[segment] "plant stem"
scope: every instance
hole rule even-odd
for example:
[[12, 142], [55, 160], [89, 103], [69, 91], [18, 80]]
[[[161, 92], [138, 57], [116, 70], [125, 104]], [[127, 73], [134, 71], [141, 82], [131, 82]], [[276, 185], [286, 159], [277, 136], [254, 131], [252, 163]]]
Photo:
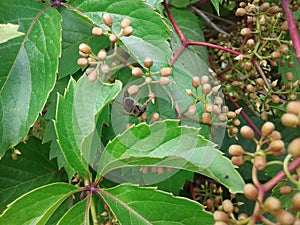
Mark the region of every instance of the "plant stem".
[[289, 4], [289, 0], [281, 0], [281, 4], [284, 11], [286, 15], [286, 17], [288, 24], [290, 36], [291, 37], [298, 62], [300, 63], [300, 40], [297, 27]]
[[97, 225], [98, 223], [97, 214], [94, 201], [92, 195], [91, 198], [90, 208], [93, 222], [94, 225]]

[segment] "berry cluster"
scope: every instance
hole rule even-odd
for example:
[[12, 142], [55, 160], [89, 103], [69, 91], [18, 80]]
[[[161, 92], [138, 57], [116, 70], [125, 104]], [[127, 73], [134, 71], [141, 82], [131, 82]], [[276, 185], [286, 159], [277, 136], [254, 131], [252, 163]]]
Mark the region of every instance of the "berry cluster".
[[78, 59], [77, 64], [82, 67], [88, 67], [84, 73], [88, 76], [88, 80], [92, 82], [96, 81], [98, 79], [102, 82], [106, 81], [107, 79], [111, 78], [111, 74], [116, 71], [125, 66], [129, 66], [129, 63], [124, 56], [124, 52], [119, 48], [117, 44], [118, 40], [122, 37], [128, 37], [132, 35], [133, 29], [130, 25], [130, 19], [126, 18], [122, 20], [120, 25], [122, 29], [119, 34], [115, 34], [112, 29], [113, 20], [109, 14], [104, 14], [102, 18], [105, 25], [109, 27], [109, 31], [104, 30], [102, 27], [94, 27], [92, 30], [92, 34], [96, 36], [104, 35], [108, 36], [110, 42], [114, 45], [114, 51], [110, 54], [104, 49], [102, 49], [96, 54], [93, 53], [91, 47], [85, 43], [81, 43], [79, 46], [79, 53], [81, 57]]
[[[262, 119], [267, 119], [269, 113], [273, 113], [272, 108], [289, 100], [295, 100], [299, 91], [299, 81], [294, 78], [292, 72], [288, 72], [285, 76], [285, 79], [280, 77], [277, 70], [278, 66], [284, 66], [287, 62], [290, 69], [294, 66], [293, 58], [292, 44], [289, 39], [287, 22], [281, 6], [274, 3], [271, 4], [265, 1], [254, 0], [253, 2], [249, 3], [242, 1], [236, 11], [236, 15], [243, 18], [238, 24], [238, 29], [232, 32], [230, 37], [222, 34], [218, 36], [218, 44], [219, 44], [231, 49], [236, 49], [241, 53], [237, 57], [233, 57], [227, 52], [223, 50], [213, 49], [211, 60], [218, 79], [223, 80], [222, 85], [224, 93], [232, 95], [237, 100], [243, 100], [249, 108], [261, 114]], [[296, 10], [300, 1], [296, 1], [293, 9]], [[212, 38], [209, 42], [216, 43]]]

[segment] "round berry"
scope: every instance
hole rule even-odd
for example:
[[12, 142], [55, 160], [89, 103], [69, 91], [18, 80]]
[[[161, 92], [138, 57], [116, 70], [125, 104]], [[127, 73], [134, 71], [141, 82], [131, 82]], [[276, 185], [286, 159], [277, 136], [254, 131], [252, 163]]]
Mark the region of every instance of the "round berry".
[[77, 64], [82, 67], [88, 66], [89, 62], [87, 58], [80, 58], [77, 60]]
[[233, 156], [231, 159], [232, 164], [236, 166], [240, 166], [243, 165], [244, 161], [244, 158], [241, 156]]
[[198, 88], [200, 85], [201, 84], [200, 79], [200, 78], [196, 76], [192, 78], [192, 85], [194, 88]]
[[232, 119], [236, 118], [236, 113], [232, 111], [228, 111], [230, 112], [227, 112], [227, 115], [228, 119]]
[[254, 132], [252, 128], [246, 125], [245, 125], [242, 127], [241, 128], [240, 132], [243, 137], [247, 139], [253, 139], [254, 137]]
[[254, 157], [254, 161], [253, 163], [254, 167], [258, 170], [264, 170], [266, 166], [266, 159], [265, 157], [261, 155], [258, 155]]
[[151, 84], [152, 82], [152, 78], [150, 77], [146, 77], [145, 80], [146, 85], [147, 84]]
[[108, 74], [110, 70], [110, 67], [106, 64], [102, 64], [100, 67], [100, 69], [101, 73], [106, 74]]
[[170, 76], [172, 73], [172, 69], [168, 67], [165, 67], [160, 70], [160, 74], [163, 76]]
[[112, 20], [111, 16], [107, 13], [104, 13], [102, 18], [105, 25], [110, 26], [108, 27], [112, 26]]
[[118, 37], [114, 34], [110, 34], [109, 37], [110, 42], [112, 43], [116, 43], [118, 41]]
[[122, 35], [127, 37], [131, 35], [132, 35], [133, 31], [134, 31], [132, 27], [131, 26], [127, 26], [127, 27], [123, 29], [122, 34]]
[[288, 148], [288, 152], [295, 158], [299, 157], [300, 155], [300, 138], [298, 138], [294, 139], [289, 145]]
[[137, 93], [139, 91], [139, 87], [136, 85], [132, 85], [128, 87], [130, 88], [127, 89], [127, 91], [129, 95], [133, 95]]
[[242, 8], [238, 8], [236, 11], [235, 15], [238, 16], [245, 16], [247, 12], [246, 9]]
[[285, 186], [281, 186], [280, 189], [280, 193], [284, 195], [288, 195], [289, 194], [293, 191], [291, 187], [292, 186], [283, 185]]
[[[287, 72], [285, 76], [287, 81], [293, 81], [294, 77], [292, 72]], [[288, 104], [291, 103], [290, 101]], [[300, 106], [300, 103], [299, 104]], [[288, 112], [289, 112], [289, 111], [288, 110]]]
[[289, 212], [285, 210], [281, 210], [277, 212], [276, 211], [275, 215], [274, 215], [277, 221], [278, 222], [282, 225], [292, 225], [295, 219], [295, 218], [292, 213]]
[[273, 152], [278, 152], [282, 150], [283, 148], [284, 150], [284, 146], [285, 146], [283, 141], [281, 140], [275, 140], [271, 142], [269, 146], [269, 149]]
[[81, 43], [79, 46], [79, 51], [80, 51], [86, 54], [90, 54], [91, 52], [91, 47], [88, 45], [84, 43]]
[[241, 33], [242, 36], [246, 37], [251, 35], [251, 30], [248, 28], [243, 28], [240, 33]]
[[271, 196], [267, 198], [264, 203], [265, 207], [267, 211], [273, 214], [278, 212], [279, 210], [280, 212], [281, 207], [281, 203], [279, 199], [272, 196]]
[[267, 123], [264, 123], [261, 129], [263, 135], [268, 136], [275, 130], [275, 126], [274, 123], [270, 122], [265, 122]]
[[205, 75], [206, 76], [202, 76], [201, 79], [201, 85], [203, 85], [207, 83], [209, 83], [209, 77]]
[[107, 53], [106, 50], [102, 49], [98, 52], [97, 57], [99, 61], [105, 61], [107, 57]]
[[148, 68], [152, 67], [153, 63], [153, 59], [150, 57], [146, 57], [144, 60], [144, 65], [147, 69]]
[[254, 184], [250, 183], [246, 183], [248, 184], [245, 184], [244, 189], [244, 194], [246, 198], [252, 201], [253, 201], [257, 200], [258, 196], [259, 193], [257, 188]]
[[87, 54], [81, 51], [79, 51], [79, 55], [85, 58], [88, 58], [90, 55], [91, 54]]
[[170, 78], [166, 77], [161, 77], [159, 80], [159, 84], [163, 86], [165, 86], [169, 84], [170, 82]]
[[281, 133], [275, 130], [275, 131], [272, 132], [269, 136], [269, 138], [272, 140], [270, 141], [279, 140], [281, 139]]
[[213, 104], [209, 103], [205, 104], [204, 108], [205, 112], [212, 112], [213, 110]]
[[196, 105], [195, 104], [191, 104], [193, 105], [190, 105], [188, 109], [188, 113], [191, 115], [195, 115], [197, 111]]
[[126, 18], [124, 18], [121, 22], [121, 26], [122, 28], [126, 28], [126, 27], [130, 26], [131, 22], [130, 19]]
[[228, 213], [232, 213], [234, 209], [233, 203], [228, 199], [227, 199], [223, 201], [222, 206], [223, 210]]
[[293, 209], [298, 210], [296, 211], [300, 211], [300, 192], [297, 193], [292, 197], [291, 202]]
[[186, 93], [189, 97], [190, 96], [193, 94], [191, 89], [186, 89]]
[[138, 78], [142, 77], [143, 73], [144, 74], [141, 68], [137, 67], [134, 67], [132, 70], [132, 75]]
[[229, 218], [229, 215], [227, 213], [220, 211], [215, 211], [213, 216], [215, 221], [217, 221], [228, 222]]
[[97, 79], [98, 75], [96, 69], [92, 69], [94, 70], [88, 74], [88, 80], [91, 82], [95, 82]]
[[207, 95], [208, 94], [211, 92], [211, 85], [209, 84], [205, 84], [203, 85], [202, 86], [202, 90], [203, 94]]
[[158, 121], [158, 120], [160, 116], [159, 114], [155, 112], [155, 113], [152, 114], [150, 121], [152, 123]]
[[203, 113], [202, 116], [202, 122], [205, 124], [210, 124], [211, 120], [211, 118], [210, 113]]
[[230, 146], [228, 150], [229, 154], [233, 156], [241, 156], [244, 152], [244, 150], [242, 146], [233, 144], [233, 145]]
[[281, 122], [284, 126], [289, 127], [290, 127], [294, 128], [298, 126], [299, 122], [299, 117], [296, 115], [292, 113], [284, 113], [281, 118]]
[[101, 36], [103, 33], [103, 29], [100, 27], [93, 27], [92, 32], [93, 35], [97, 36]]
[[288, 113], [292, 113], [296, 115], [300, 114], [300, 101], [292, 101], [287, 104], [287, 109], [286, 109]]

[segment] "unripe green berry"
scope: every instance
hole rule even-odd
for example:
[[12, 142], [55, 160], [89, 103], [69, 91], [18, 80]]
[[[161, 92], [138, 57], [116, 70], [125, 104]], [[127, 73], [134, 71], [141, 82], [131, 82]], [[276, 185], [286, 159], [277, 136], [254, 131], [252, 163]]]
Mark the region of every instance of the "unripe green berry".
[[121, 26], [122, 28], [126, 28], [126, 27], [130, 26], [131, 22], [130, 19], [126, 18], [124, 18], [121, 22]]
[[161, 77], [159, 80], [159, 84], [163, 86], [165, 86], [169, 84], [170, 82], [170, 78], [168, 77]]
[[243, 137], [247, 139], [253, 139], [254, 137], [254, 132], [252, 128], [246, 125], [245, 125], [242, 127], [241, 128], [240, 132]]
[[132, 27], [130, 26], [128, 26], [124, 28], [122, 32], [122, 35], [127, 37], [131, 35], [132, 35], [133, 31], [134, 31]]
[[271, 196], [267, 198], [264, 203], [265, 207], [267, 211], [273, 214], [278, 213], [281, 209], [281, 204], [280, 200], [272, 196]]
[[299, 117], [296, 115], [292, 113], [284, 113], [281, 118], [281, 122], [284, 126], [289, 127], [295, 128], [296, 127], [299, 125]]
[[270, 122], [265, 122], [267, 123], [264, 123], [261, 129], [263, 135], [268, 136], [275, 130], [275, 126], [274, 123]]
[[288, 148], [288, 152], [295, 158], [299, 157], [300, 155], [300, 138], [298, 138], [294, 139], [289, 145]]
[[139, 87], [136, 85], [132, 85], [128, 87], [130, 88], [127, 89], [127, 91], [129, 95], [133, 95], [137, 93], [139, 91]]
[[142, 77], [143, 73], [144, 74], [141, 68], [137, 67], [134, 67], [132, 70], [132, 75], [138, 78]]
[[100, 27], [93, 27], [92, 32], [93, 35], [97, 36], [101, 36], [103, 33], [103, 29]]
[[172, 69], [168, 67], [165, 67], [160, 70], [160, 74], [163, 76], [170, 76], [172, 73]]
[[84, 43], [81, 43], [79, 46], [79, 51], [80, 51], [86, 54], [90, 54], [91, 52], [91, 47], [88, 45]]
[[251, 183], [247, 183], [249, 184], [245, 184], [244, 189], [244, 194], [246, 198], [252, 201], [256, 201], [258, 197], [259, 192], [258, 191], [257, 187]]
[[152, 67], [153, 63], [153, 59], [150, 57], [146, 57], [144, 60], [144, 65], [147, 69], [148, 68]]
[[84, 67], [88, 66], [89, 62], [87, 58], [80, 58], [77, 60], [77, 64], [82, 67]]
[[112, 26], [112, 20], [111, 16], [107, 13], [104, 13], [102, 18], [105, 25], [110, 26], [108, 27]]

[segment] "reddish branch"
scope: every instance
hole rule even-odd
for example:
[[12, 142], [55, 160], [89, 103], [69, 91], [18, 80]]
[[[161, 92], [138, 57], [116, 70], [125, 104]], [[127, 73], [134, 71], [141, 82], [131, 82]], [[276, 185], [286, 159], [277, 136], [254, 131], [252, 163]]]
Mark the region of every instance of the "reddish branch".
[[298, 31], [295, 20], [294, 20], [292, 12], [290, 8], [289, 1], [290, 0], [281, 0], [281, 4], [284, 11], [286, 15], [287, 22], [288, 22], [290, 37], [291, 37], [298, 62], [300, 63], [300, 39], [298, 33]]

